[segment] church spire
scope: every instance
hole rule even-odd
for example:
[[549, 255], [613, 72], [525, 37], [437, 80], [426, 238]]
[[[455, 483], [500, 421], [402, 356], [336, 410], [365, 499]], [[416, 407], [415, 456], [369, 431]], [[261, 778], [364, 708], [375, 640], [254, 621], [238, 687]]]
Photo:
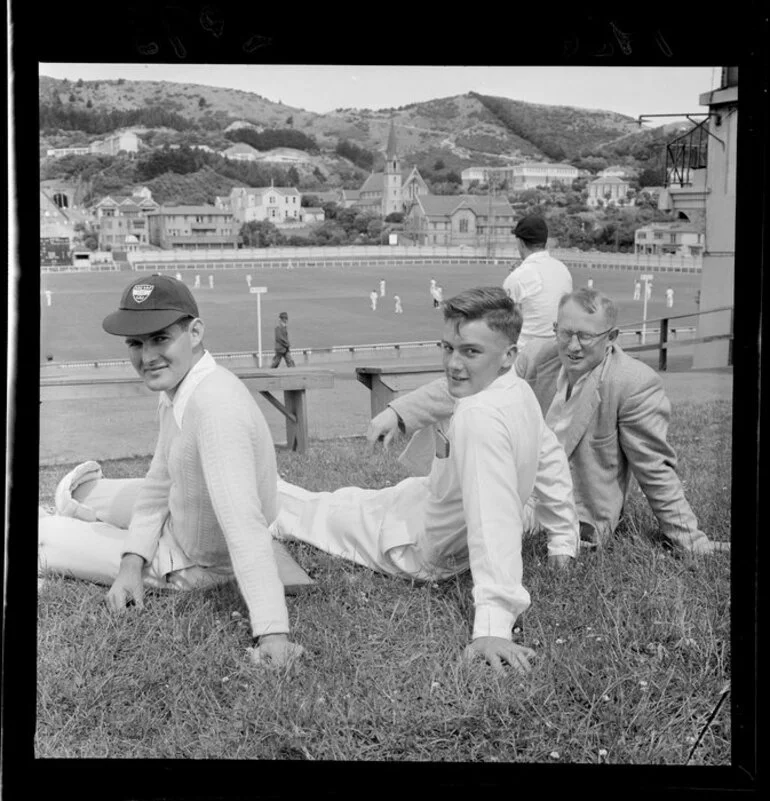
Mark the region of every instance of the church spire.
[[396, 136], [393, 118], [391, 116], [391, 122], [386, 151], [386, 159], [391, 160], [397, 158], [397, 147]]

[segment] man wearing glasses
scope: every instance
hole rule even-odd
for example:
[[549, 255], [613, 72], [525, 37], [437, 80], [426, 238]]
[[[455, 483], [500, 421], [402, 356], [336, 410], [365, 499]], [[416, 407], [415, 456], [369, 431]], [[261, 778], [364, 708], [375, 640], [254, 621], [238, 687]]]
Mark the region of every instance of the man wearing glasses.
[[[617, 342], [617, 310], [611, 298], [593, 289], [582, 288], [562, 296], [559, 305], [554, 340], [528, 356], [526, 351], [517, 357], [515, 371], [529, 382], [536, 394], [547, 423], [566, 452], [572, 475], [575, 501], [581, 525], [581, 545], [597, 547], [607, 540], [619, 523], [632, 472], [652, 508], [665, 540], [679, 552], [700, 554], [729, 549], [729, 543], [713, 542], [700, 530], [676, 472], [676, 455], [666, 439], [671, 406], [657, 372], [623, 352]], [[408, 429], [420, 429], [452, 415], [441, 378], [391, 402], [390, 407], [372, 420], [367, 435], [372, 440], [382, 437], [388, 442], [400, 424]]]

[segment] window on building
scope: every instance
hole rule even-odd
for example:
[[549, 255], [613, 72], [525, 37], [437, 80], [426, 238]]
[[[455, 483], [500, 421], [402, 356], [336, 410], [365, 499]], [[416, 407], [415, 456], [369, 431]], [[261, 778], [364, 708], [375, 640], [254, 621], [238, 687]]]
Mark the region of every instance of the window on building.
[[462, 233], [467, 233], [468, 231], [468, 220], [466, 219], [461, 219], [459, 222], [459, 232]]
[[654, 235], [654, 239], [663, 239], [663, 233], [661, 232], [655, 232]]
[[646, 233], [644, 232], [638, 232], [638, 239], [646, 239]]

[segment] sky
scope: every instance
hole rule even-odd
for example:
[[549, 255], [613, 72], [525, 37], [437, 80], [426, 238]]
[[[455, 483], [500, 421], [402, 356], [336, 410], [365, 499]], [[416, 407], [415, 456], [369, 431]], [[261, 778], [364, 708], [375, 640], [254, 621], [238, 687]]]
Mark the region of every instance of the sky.
[[[272, 65], [132, 64], [40, 63], [39, 74], [53, 78], [75, 80], [157, 80], [208, 85], [254, 92], [272, 101], [318, 113], [325, 113], [338, 108], [375, 109], [397, 107], [416, 102], [463, 94], [471, 91], [533, 103], [615, 111], [635, 118], [642, 114], [683, 114], [703, 111], [698, 102], [699, 95], [718, 87], [721, 67], [517, 67]], [[662, 119], [653, 123], [657, 125], [670, 121]]]

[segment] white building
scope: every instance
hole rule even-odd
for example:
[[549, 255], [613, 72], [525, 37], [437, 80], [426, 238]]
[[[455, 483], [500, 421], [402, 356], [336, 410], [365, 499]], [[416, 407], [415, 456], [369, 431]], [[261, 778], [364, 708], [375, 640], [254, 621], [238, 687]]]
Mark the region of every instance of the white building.
[[549, 186], [560, 181], [569, 187], [579, 174], [578, 169], [570, 164], [542, 162], [529, 162], [524, 164], [496, 167], [471, 167], [461, 172], [462, 185], [467, 188], [473, 180], [501, 187], [504, 183], [509, 190], [522, 190], [544, 186]]
[[231, 212], [235, 221], [240, 225], [246, 222], [253, 221], [268, 220], [273, 223], [300, 222], [301, 194], [295, 187], [271, 187], [234, 187], [231, 191], [230, 196], [226, 198], [217, 197], [215, 202], [217, 207], [223, 210]]
[[661, 222], [651, 223], [636, 230], [635, 235], [635, 253], [656, 255], [663, 254], [672, 254], [688, 256], [701, 256], [705, 247], [705, 234], [702, 228], [689, 222], [676, 222]]
[[598, 178], [588, 184], [588, 197], [586, 202], [588, 206], [594, 208], [600, 206], [621, 205], [619, 201], [627, 202], [627, 195], [631, 185], [626, 181], [616, 176], [610, 176], [603, 178]]
[[225, 158], [230, 160], [247, 161], [255, 162], [261, 160], [262, 155], [259, 151], [247, 144], [243, 143], [237, 143], [221, 152], [221, 155]]

